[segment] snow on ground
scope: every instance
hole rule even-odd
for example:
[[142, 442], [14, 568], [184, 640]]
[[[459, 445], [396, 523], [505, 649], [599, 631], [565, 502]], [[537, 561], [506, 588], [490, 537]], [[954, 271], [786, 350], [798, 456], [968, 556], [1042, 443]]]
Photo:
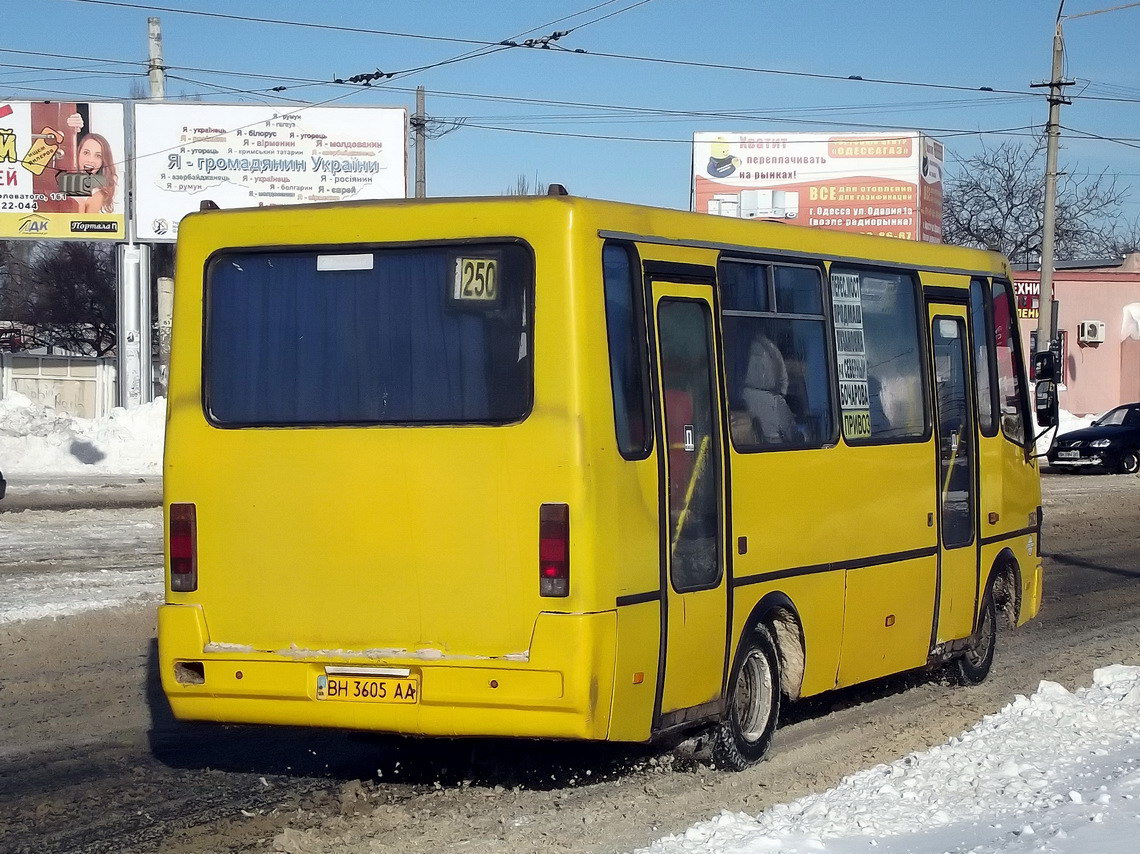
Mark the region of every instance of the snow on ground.
[[130, 410], [115, 408], [107, 416], [96, 419], [79, 418], [36, 403], [18, 392], [9, 392], [0, 401], [0, 469], [6, 476], [68, 473], [147, 474], [160, 472], [164, 436], [165, 400], [161, 399]]
[[1091, 425], [1098, 415], [1076, 416], [1065, 410], [1059, 410], [1058, 426], [1055, 432], [1051, 429], [1042, 434], [1041, 428], [1037, 425], [1035, 413], [1033, 415], [1033, 427], [1037, 436], [1036, 449], [1037, 453], [1042, 454], [1047, 453], [1052, 443], [1056, 437]]
[[768, 809], [757, 817], [728, 812], [643, 849], [643, 854], [849, 854], [862, 851], [877, 854], [995, 854], [999, 852], [1053, 852], [1057, 854], [1136, 851], [1140, 830], [1140, 667], [1111, 666], [1094, 671], [1094, 685], [1071, 693], [1059, 684], [1044, 681], [1031, 697], [1018, 696], [1011, 704], [946, 744], [850, 775], [829, 791]]
[[142, 599], [157, 600], [163, 593], [162, 546], [162, 512], [160, 508], [139, 509], [51, 511], [27, 511], [3, 514], [0, 524], [0, 624], [69, 614], [128, 604]]

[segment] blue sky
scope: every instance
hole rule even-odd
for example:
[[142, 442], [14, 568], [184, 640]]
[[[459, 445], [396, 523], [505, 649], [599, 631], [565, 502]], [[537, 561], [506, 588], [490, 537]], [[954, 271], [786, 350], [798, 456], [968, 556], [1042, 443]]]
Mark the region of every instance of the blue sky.
[[[392, 80], [387, 87], [427, 86], [430, 115], [467, 119], [468, 125], [428, 145], [428, 195], [500, 194], [520, 175], [563, 183], [575, 194], [683, 208], [689, 205], [690, 151], [685, 141], [697, 130], [853, 130], [842, 122], [897, 128], [986, 130], [1044, 125], [1047, 108], [1043, 98], [672, 66], [557, 51], [514, 48]], [[787, 70], [1028, 91], [1028, 83], [1048, 78], [1055, 1], [1023, 0], [773, 2], [769, 0], [652, 0], [562, 38], [565, 48]], [[160, 16], [171, 77], [167, 96], [195, 94], [224, 104], [268, 97], [263, 93], [230, 92], [289, 85], [283, 96], [314, 102], [345, 94], [345, 87], [295, 86], [281, 77], [328, 79], [376, 70], [404, 70], [456, 56], [477, 46], [373, 34], [279, 26], [69, 0], [6, 3], [4, 46], [42, 55], [0, 54], [0, 94], [50, 99], [55, 91], [123, 98], [130, 93], [134, 68], [96, 60], [145, 60], [147, 14]], [[384, 2], [293, 0], [156, 0], [159, 6], [495, 42], [597, 4], [602, 0]], [[1078, 79], [1076, 104], [1063, 110], [1062, 124], [1091, 134], [1140, 140], [1140, 13], [1139, 7], [1067, 22], [1068, 76]], [[1134, 188], [1128, 212], [1140, 215], [1140, 148], [1067, 136], [1061, 162], [1116, 174]], [[770, 120], [636, 115], [619, 111], [535, 105], [443, 96], [444, 91], [687, 111], [765, 111]], [[346, 105], [413, 105], [410, 93], [374, 85], [334, 102]], [[1030, 138], [987, 135], [946, 137], [951, 153], [968, 157], [981, 143]], [[547, 34], [629, 6], [637, 0], [619, 0], [531, 35]], [[1116, 5], [1123, 0], [1066, 0], [1067, 15]], [[517, 130], [678, 140], [653, 142], [538, 135]], [[269, 75], [263, 80], [187, 68]], [[48, 66], [69, 71], [16, 68], [11, 65]], [[50, 58], [42, 53], [67, 54], [85, 59]]]

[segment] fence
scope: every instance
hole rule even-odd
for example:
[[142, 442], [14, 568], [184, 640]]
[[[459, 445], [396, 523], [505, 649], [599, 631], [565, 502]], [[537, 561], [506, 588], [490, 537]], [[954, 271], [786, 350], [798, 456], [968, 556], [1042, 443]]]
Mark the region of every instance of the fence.
[[14, 391], [26, 396], [35, 402], [79, 417], [92, 418], [105, 416], [115, 404], [116, 389], [114, 359], [83, 356], [66, 356], [2, 353], [0, 357], [0, 398]]

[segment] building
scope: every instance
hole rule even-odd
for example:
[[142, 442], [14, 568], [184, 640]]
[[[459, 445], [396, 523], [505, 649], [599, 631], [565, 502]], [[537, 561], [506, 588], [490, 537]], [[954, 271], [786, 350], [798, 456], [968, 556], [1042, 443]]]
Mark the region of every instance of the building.
[[[1060, 407], [1077, 415], [1098, 414], [1122, 403], [1140, 401], [1140, 252], [1112, 259], [1058, 262], [1054, 274], [1054, 298], [1058, 303], [1058, 332], [1061, 339], [1061, 368]], [[1015, 271], [1013, 275], [1022, 337], [1030, 350], [1035, 340], [1040, 308], [1040, 275], [1038, 271]]]

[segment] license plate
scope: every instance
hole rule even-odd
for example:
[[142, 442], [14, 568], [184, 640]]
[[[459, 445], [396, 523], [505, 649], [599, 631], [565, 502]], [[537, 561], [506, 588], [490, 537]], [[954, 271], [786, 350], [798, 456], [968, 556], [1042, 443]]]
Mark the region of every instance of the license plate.
[[417, 679], [384, 677], [319, 675], [317, 679], [316, 692], [316, 699], [321, 700], [406, 704], [416, 704], [419, 700], [419, 683]]
[[1067, 451], [1060, 451], [1056, 454], [1059, 459], [1080, 459], [1080, 452], [1075, 450], [1069, 450]]

